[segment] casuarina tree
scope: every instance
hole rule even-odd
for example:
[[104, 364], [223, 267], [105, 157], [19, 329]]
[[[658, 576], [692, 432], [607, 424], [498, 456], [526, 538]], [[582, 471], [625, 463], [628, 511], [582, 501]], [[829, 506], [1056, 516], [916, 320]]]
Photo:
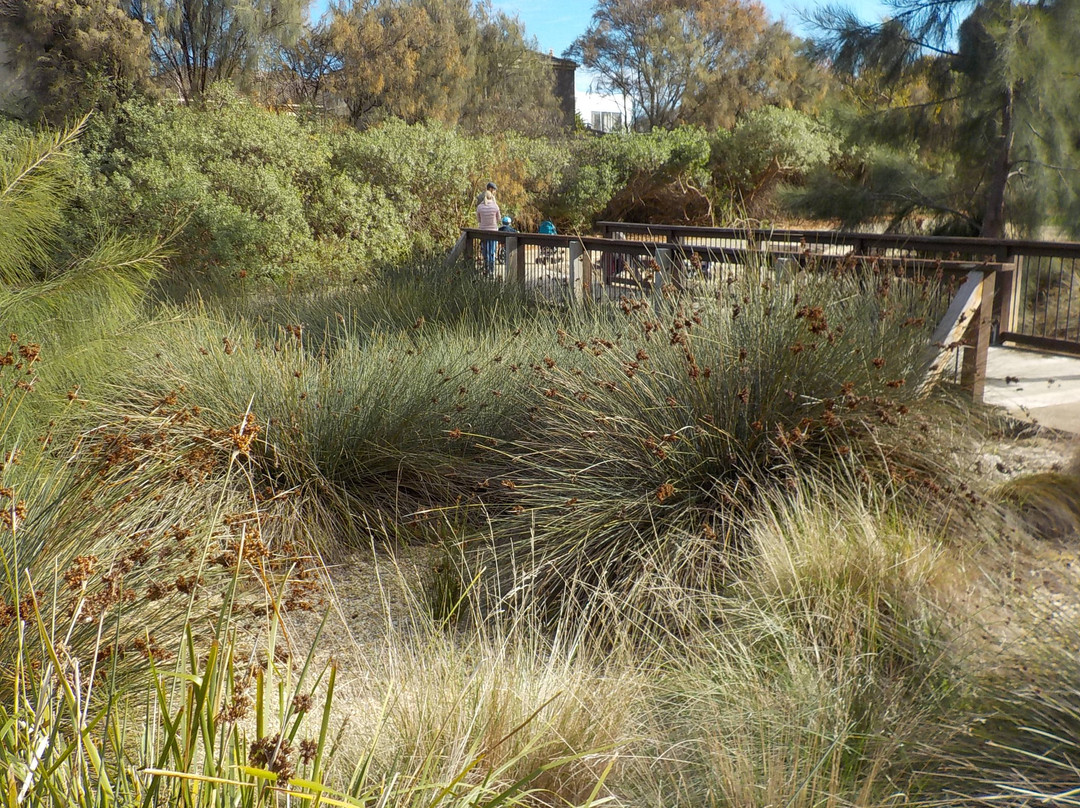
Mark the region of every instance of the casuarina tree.
[[32, 119], [43, 119], [55, 123], [75, 118], [94, 108], [106, 108], [136, 92], [148, 89], [150, 70], [148, 37], [141, 24], [130, 15], [125, 4], [117, 0], [12, 0], [0, 5], [0, 42], [7, 44], [11, 65], [20, 77], [23, 93], [10, 112]]
[[265, 67], [266, 57], [283, 44], [291, 44], [302, 33], [307, 0], [132, 0], [131, 13], [146, 26], [151, 38], [151, 53], [158, 72], [169, 80], [184, 101], [202, 100], [211, 85], [219, 81], [237, 82], [253, 76]]
[[[1080, 25], [1077, 0], [1050, 0], [1036, 4], [1006, 0], [950, 0], [929, 4], [915, 0], [890, 0], [893, 16], [878, 24], [866, 24], [848, 10], [832, 7], [815, 16], [824, 33], [818, 44], [835, 71], [857, 81], [866, 79], [891, 92], [905, 86], [896, 103], [869, 110], [868, 119], [886, 116], [919, 143], [937, 142], [936, 169], [923, 173], [921, 180], [906, 172], [901, 182], [909, 187], [877, 188], [872, 196], [881, 206], [865, 206], [866, 215], [889, 211], [892, 216], [928, 209], [946, 213], [954, 220], [967, 222], [966, 229], [987, 237], [1002, 237], [1008, 224], [1033, 228], [1041, 224], [1066, 224], [1077, 205], [1076, 190], [1080, 167], [1080, 145], [1075, 136], [1075, 120], [1080, 111], [1080, 56], [1070, 40]], [[948, 173], [950, 181], [942, 184], [941, 174]]]

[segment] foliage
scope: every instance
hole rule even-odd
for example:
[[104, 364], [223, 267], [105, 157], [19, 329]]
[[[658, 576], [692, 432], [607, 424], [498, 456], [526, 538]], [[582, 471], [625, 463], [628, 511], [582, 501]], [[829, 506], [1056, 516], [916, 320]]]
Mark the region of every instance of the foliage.
[[553, 134], [564, 128], [558, 103], [553, 93], [554, 81], [553, 70], [548, 58], [539, 52], [536, 41], [528, 37], [520, 21], [501, 11], [488, 12], [478, 5], [479, 20], [476, 43], [475, 66], [471, 89], [462, 110], [459, 122], [469, 132], [492, 133], [508, 131], [526, 133], [536, 138]]
[[511, 129], [540, 134], [555, 130], [557, 107], [552, 91], [551, 67], [537, 54], [517, 19], [462, 0], [380, 0], [375, 3], [335, 4], [329, 30], [330, 44], [342, 67], [333, 76], [334, 91], [345, 101], [353, 124], [369, 124], [390, 115], [412, 123], [427, 121], [461, 125], [472, 131], [489, 132]]
[[59, 124], [94, 109], [105, 109], [136, 92], [149, 90], [149, 40], [142, 26], [130, 16], [124, 6], [114, 0], [29, 0], [12, 5], [12, 13], [0, 14], [0, 32], [14, 56], [15, 68], [24, 74], [27, 93], [24, 103], [27, 115]]
[[69, 194], [70, 168], [73, 144], [81, 129], [82, 123], [66, 130], [34, 136], [17, 130], [10, 133], [10, 141], [0, 160], [0, 232], [5, 233], [5, 248], [0, 258], [0, 283], [10, 283], [31, 278], [46, 267], [57, 245], [60, 230], [64, 221], [63, 208]]
[[773, 192], [784, 183], [798, 185], [814, 170], [821, 170], [846, 156], [833, 129], [805, 113], [776, 107], [765, 107], [746, 114], [732, 130], [713, 133], [689, 125], [669, 131], [658, 129], [648, 133], [617, 133], [574, 141], [570, 143], [573, 157], [546, 205], [567, 227], [582, 231], [598, 220], [715, 225], [718, 220], [730, 221], [742, 215], [759, 215], [773, 202]]
[[[877, 25], [866, 25], [848, 11], [832, 7], [816, 15], [825, 32], [819, 48], [847, 78], [862, 103], [873, 97], [875, 88], [887, 88], [888, 105], [869, 102], [861, 129], [898, 131], [921, 143], [928, 182], [890, 189], [906, 201], [867, 208], [864, 218], [886, 213], [901, 218], [932, 212], [941, 213], [954, 231], [959, 222], [969, 233], [1001, 238], [1007, 224], [1029, 231], [1041, 224], [1061, 222], [1061, 214], [1073, 204], [1072, 184], [1067, 177], [1079, 167], [1074, 140], [1063, 121], [1074, 116], [1080, 104], [1075, 51], [1063, 46], [1062, 24], [1075, 24], [1076, 5], [1069, 0], [1039, 5], [996, 1], [981, 3], [951, 2], [929, 5], [897, 1], [893, 18]], [[951, 169], [945, 184], [932, 182], [943, 165]]]
[[502, 206], [516, 216], [541, 220], [534, 203], [555, 189], [570, 155], [564, 144], [510, 134], [472, 137], [438, 123], [407, 124], [395, 118], [361, 132], [260, 108], [221, 86], [207, 100], [207, 107], [165, 107], [129, 101], [110, 116], [91, 120], [83, 146], [83, 175], [77, 200], [92, 226], [155, 234], [176, 232], [173, 274], [182, 284], [203, 284], [205, 289], [241, 278], [297, 278], [317, 272], [338, 277], [357, 277], [366, 270], [451, 245], [464, 227], [475, 223], [475, 194], [490, 179], [499, 183]]
[[342, 68], [334, 77], [335, 92], [346, 102], [351, 122], [359, 123], [369, 120], [371, 115], [382, 112], [412, 122], [428, 119], [454, 124], [468, 92], [475, 22], [470, 4], [464, 0], [447, 0], [430, 4], [419, 1], [381, 0], [375, 4], [359, 3], [336, 7], [330, 29], [332, 47], [341, 60]]
[[1066, 538], [1080, 531], [1080, 467], [1065, 472], [1051, 471], [1025, 475], [1010, 480], [997, 490], [997, 497], [1017, 511], [1033, 534], [1045, 539]]
[[791, 72], [794, 42], [781, 25], [769, 25], [763, 5], [739, 0], [600, 0], [587, 32], [577, 39], [568, 53], [597, 74], [598, 89], [630, 98], [645, 128], [670, 127], [678, 123], [699, 123], [709, 127], [730, 126], [739, 114], [762, 104], [781, 102], [788, 97], [779, 76]]
[[748, 268], [734, 275], [714, 300], [674, 300], [659, 311], [624, 301], [625, 321], [617, 330], [594, 323], [565, 325], [559, 352], [545, 358], [520, 405], [534, 415], [522, 428], [523, 434], [502, 451], [514, 460], [509, 472], [516, 507], [495, 523], [497, 567], [502, 570], [528, 569], [529, 586], [513, 596], [551, 604], [587, 601], [595, 589], [618, 591], [623, 600], [652, 567], [678, 568], [688, 576], [722, 577], [739, 542], [730, 522], [764, 482], [783, 482], [793, 468], [825, 478], [871, 474], [886, 479], [926, 479], [934, 462], [909, 450], [913, 440], [907, 429], [891, 430], [920, 410], [917, 381], [923, 371], [924, 346], [937, 304], [932, 288], [852, 273], [825, 277]]
[[730, 132], [719, 131], [713, 139], [710, 156], [710, 166], [717, 190], [731, 193], [730, 209], [740, 209], [751, 215], [758, 215], [770, 193], [781, 183], [796, 184], [803, 180], [809, 172], [828, 165], [840, 152], [838, 137], [827, 125], [805, 113], [776, 107], [765, 107], [753, 111], [742, 118]]
[[326, 102], [332, 75], [340, 66], [339, 57], [331, 50], [328, 26], [321, 24], [302, 32], [293, 43], [282, 43], [277, 52], [271, 74], [277, 78], [279, 99], [287, 103], [307, 105], [320, 105]]
[[695, 127], [682, 127], [673, 131], [658, 130], [645, 134], [622, 133], [581, 140], [576, 144], [574, 161], [566, 171], [552, 206], [572, 228], [583, 230], [596, 218], [633, 221], [661, 219], [668, 222], [680, 220], [691, 222], [711, 219], [710, 179], [708, 171], [709, 145], [705, 131]]
[[[968, 434], [937, 394], [917, 390], [929, 331], [941, 305], [935, 284], [864, 266], [827, 272], [766, 263], [718, 266], [706, 286], [572, 309], [546, 305], [441, 260], [373, 271], [360, 283], [326, 281], [184, 305], [146, 302], [147, 282], [162, 259], [159, 247], [128, 235], [84, 253], [81, 240], [59, 250], [34, 209], [46, 195], [13, 202], [27, 242], [46, 245], [17, 283], [0, 286], [0, 320], [17, 333], [0, 362], [0, 751], [7, 801], [49, 805], [272, 805], [287, 803], [381, 806], [692, 804], [820, 806], [910, 803], [1056, 801], [1075, 784], [1075, 631], [1054, 638], [1052, 654], [1016, 653], [1025, 667], [984, 678], [984, 657], [963, 658], [961, 642], [983, 643], [977, 608], [946, 608], [984, 581], [1011, 587], [1023, 543], [990, 508], [967, 509], [984, 483], [951, 459]], [[223, 189], [264, 168], [318, 198], [321, 176], [363, 177], [423, 230], [424, 187], [467, 194], [470, 171], [522, 196], [572, 176], [570, 146], [530, 154], [527, 138], [467, 139], [441, 126], [389, 123], [339, 143], [325, 129], [222, 99], [211, 129], [207, 110], [124, 107], [131, 129], [92, 122], [78, 211], [108, 219], [86, 188], [124, 200], [134, 224], [150, 191], [123, 183], [156, 156], [162, 189], [194, 182], [202, 159]], [[573, 142], [604, 157], [612, 187], [685, 174], [708, 179], [712, 154], [707, 133], [691, 128], [639, 138]], [[0, 139], [57, 170], [31, 177], [62, 203], [69, 195], [70, 142], [0, 128]], [[1076, 475], [1071, 471], [1009, 485], [1003, 495], [1038, 513], [1075, 512]], [[743, 136], [788, 148], [784, 114], [763, 112]], [[984, 546], [998, 545], [1011, 566], [979, 568]], [[790, 119], [793, 134], [828, 151], [829, 138]], [[1056, 603], [1032, 625], [1073, 628]], [[181, 134], [182, 160], [150, 153]], [[1011, 589], [993, 590], [994, 608], [1009, 609]], [[419, 157], [433, 150], [447, 165], [429, 166]], [[374, 572], [344, 590], [362, 567]], [[201, 248], [182, 231], [183, 250]]]
[[723, 625], [713, 633], [693, 633], [680, 652], [670, 652], [659, 685], [662, 707], [652, 736], [660, 748], [674, 743], [682, 752], [642, 771], [643, 794], [662, 804], [698, 804], [717, 799], [731, 805], [755, 805], [763, 801], [805, 806], [829, 804], [845, 793], [861, 804], [881, 804], [901, 781], [908, 782], [913, 761], [905, 748], [915, 742], [931, 742], [933, 717], [949, 702], [949, 672], [933, 658], [940, 646], [935, 599], [947, 554], [922, 527], [884, 501], [805, 477], [793, 489], [766, 491], [751, 524], [747, 561], [728, 597], [702, 603]]
[[381, 191], [393, 206], [395, 224], [401, 228], [401, 241], [429, 248], [437, 244], [449, 244], [458, 237], [461, 227], [473, 225], [473, 202], [477, 187], [481, 187], [494, 162], [486, 158], [484, 144], [438, 123], [409, 125], [399, 120], [391, 120], [360, 133], [352, 132], [342, 135], [336, 144], [333, 166], [348, 176], [362, 177]]
[[808, 173], [804, 184], [783, 189], [782, 197], [790, 210], [812, 217], [839, 220], [842, 226], [854, 229], [869, 219], [885, 219], [886, 229], [919, 228], [926, 222], [940, 232], [943, 222], [958, 235], [969, 234], [975, 223], [968, 213], [952, 205], [964, 203], [956, 197], [952, 166], [947, 165], [936, 171], [920, 160], [914, 145], [905, 147], [874, 145], [843, 151], [828, 165], [820, 165]]
[[333, 149], [328, 131], [292, 116], [264, 111], [220, 88], [210, 99], [213, 111], [189, 107], [172, 108], [126, 103], [113, 118], [93, 123], [86, 144], [89, 181], [81, 200], [95, 217], [117, 227], [152, 233], [179, 230], [175, 242], [177, 255], [174, 268], [191, 279], [221, 277], [280, 277], [318, 268], [345, 274], [376, 260], [394, 261], [408, 252], [409, 241], [386, 190], [333, 166]]
[[258, 2], [239, 2], [235, 0], [132, 0], [131, 15], [149, 31], [152, 58], [158, 73], [168, 76], [176, 91], [185, 102], [201, 100], [215, 83], [250, 78], [264, 67], [264, 59], [277, 43], [290, 44], [300, 32], [307, 0], [262, 0]]
[[[283, 616], [312, 609], [318, 593], [312, 559], [295, 542], [311, 525], [296, 525], [290, 492], [250, 488], [262, 425], [242, 406], [229, 430], [209, 428], [198, 405], [184, 406], [175, 391], [153, 399], [124, 358], [132, 349], [177, 346], [160, 328], [184, 328], [176, 312], [166, 312], [147, 329], [132, 329], [123, 304], [138, 304], [146, 282], [132, 287], [132, 300], [118, 293], [124, 265], [103, 267], [111, 253], [104, 248], [82, 260], [101, 272], [67, 271], [52, 282], [2, 290], [0, 318], [25, 335], [0, 362], [0, 679], [0, 755], [12, 800], [55, 805], [184, 804], [272, 805], [282, 798], [315, 798], [342, 805], [434, 805], [484, 801], [508, 805], [533, 804], [538, 789], [560, 783], [557, 770], [580, 759], [582, 751], [515, 741], [536, 716], [525, 713], [506, 737], [487, 737], [482, 747], [465, 748], [460, 768], [448, 771], [442, 748], [416, 749], [376, 765], [377, 742], [330, 775], [342, 731], [335, 733], [335, 666], [319, 655], [319, 630], [306, 647], [295, 642]], [[602, 786], [604, 773], [598, 771], [577, 804], [590, 804]], [[105, 361], [85, 363], [77, 350], [87, 338]], [[78, 381], [65, 395], [54, 383], [71, 372]], [[22, 442], [40, 431], [37, 451], [27, 452]], [[85, 400], [83, 393], [107, 389], [109, 399]], [[114, 344], [107, 350], [93, 340], [102, 333]], [[70, 412], [53, 418], [61, 400]], [[67, 318], [81, 307], [84, 322]], [[96, 287], [104, 305], [92, 305]], [[227, 340], [223, 356], [236, 353]]]
[[[79, 333], [57, 334], [39, 366], [42, 380], [72, 371], [95, 396], [77, 399], [52, 433], [54, 452], [5, 467], [2, 480], [32, 583], [0, 596], [10, 616], [35, 587], [42, 620], [0, 628], [4, 658], [23, 672], [20, 701], [7, 703], [0, 751], [22, 789], [38, 740], [49, 736], [48, 765], [29, 787], [107, 804], [106, 787], [123, 796], [271, 804], [285, 792], [361, 804], [412, 805], [502, 798], [508, 804], [586, 804], [600, 796], [633, 803], [702, 802], [716, 795], [747, 802], [764, 787], [773, 801], [814, 806], [829, 798], [870, 803], [903, 789], [919, 794], [917, 743], [935, 739], [933, 716], [950, 705], [933, 608], [942, 569], [952, 566], [941, 536], [916, 521], [897, 488], [858, 476], [872, 450], [897, 457], [876, 402], [857, 402], [845, 430], [864, 420], [876, 427], [866, 451], [830, 457], [812, 425], [802, 442], [791, 434], [813, 403], [785, 395], [788, 383], [812, 396], [843, 376], [862, 372], [872, 393], [905, 364], [900, 311], [871, 326], [870, 304], [851, 294], [828, 300], [828, 326], [876, 332], [883, 368], [839, 345], [794, 353], [778, 343], [747, 356], [747, 403], [735, 378], [710, 399], [725, 373], [693, 381], [683, 348], [693, 349], [699, 368], [726, 343], [728, 319], [750, 340], [767, 318], [741, 298], [758, 284], [737, 285], [696, 322], [639, 336], [631, 329], [678, 311], [541, 311], [497, 288], [419, 267], [408, 273], [380, 275], [368, 290], [342, 289], [251, 302], [249, 311], [165, 307], [141, 330], [122, 326], [108, 386], [92, 381], [104, 368], [70, 353]], [[457, 554], [506, 538], [515, 525], [531, 520], [540, 553], [608, 492], [625, 497], [626, 515], [598, 527], [596, 539], [632, 541], [638, 567], [631, 580], [596, 587], [585, 609], [552, 626], [542, 602], [524, 603], [515, 621], [472, 606], [501, 595], [499, 568], [462, 566], [454, 632], [416, 612], [386, 614], [388, 632], [362, 647], [346, 644], [331, 693], [322, 629], [304, 627], [301, 603], [329, 590], [293, 589], [318, 573], [312, 545], [388, 546], [439, 537]], [[741, 516], [709, 495], [731, 473], [773, 477], [753, 492], [736, 490]], [[809, 276], [799, 277], [800, 304], [811, 308], [777, 338], [813, 339], [815, 289]], [[723, 428], [758, 456], [733, 472], [715, 445]], [[720, 419], [776, 411], [791, 453], [782, 453], [779, 433]], [[614, 537], [619, 520], [633, 518], [638, 490], [656, 522]], [[524, 593], [539, 584], [535, 568], [521, 562], [504, 582]], [[586, 413], [617, 415], [593, 437], [578, 433]], [[682, 431], [696, 402], [716, 432]], [[92, 603], [106, 608], [69, 634], [69, 603], [84, 616]], [[594, 399], [550, 398], [548, 389], [578, 384]], [[346, 563], [380, 563], [387, 579], [394, 574], [384, 556], [359, 552]], [[633, 443], [643, 424], [666, 458]], [[661, 501], [651, 489], [654, 467], [674, 490]], [[561, 484], [551, 462], [560, 457], [579, 477]], [[51, 326], [26, 320], [18, 325], [32, 339]], [[617, 457], [642, 477], [631, 484], [617, 473]], [[65, 395], [37, 384], [27, 398]], [[325, 514], [352, 513], [349, 531]], [[514, 507], [545, 502], [532, 519]], [[50, 407], [34, 404], [41, 427]], [[685, 346], [670, 336], [690, 330]]]

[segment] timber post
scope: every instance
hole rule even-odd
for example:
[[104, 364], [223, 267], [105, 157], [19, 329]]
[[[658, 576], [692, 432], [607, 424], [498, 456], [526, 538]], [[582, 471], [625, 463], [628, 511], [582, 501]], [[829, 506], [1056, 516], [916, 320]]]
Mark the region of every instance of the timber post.
[[570, 299], [576, 301], [581, 299], [581, 282], [583, 275], [583, 257], [586, 253], [580, 240], [571, 240], [569, 244], [568, 289]]
[[973, 401], [982, 402], [985, 389], [987, 361], [994, 313], [993, 309], [996, 271], [989, 270], [982, 273], [980, 286], [978, 307], [969, 323], [965, 340], [966, 345], [961, 375], [961, 386], [972, 394]]
[[515, 236], [507, 236], [504, 245], [504, 276], [507, 281], [517, 281], [520, 261], [518, 245], [518, 238]]

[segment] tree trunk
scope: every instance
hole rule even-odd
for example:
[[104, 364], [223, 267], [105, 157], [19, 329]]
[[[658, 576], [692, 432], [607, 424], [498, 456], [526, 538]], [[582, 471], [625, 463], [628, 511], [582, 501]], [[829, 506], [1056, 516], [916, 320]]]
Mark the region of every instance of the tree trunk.
[[1002, 128], [998, 153], [991, 168], [992, 172], [987, 198], [987, 205], [980, 233], [983, 238], [1003, 238], [1005, 228], [1005, 193], [1011, 170], [1011, 155], [1014, 138], [1013, 103], [1013, 86], [1008, 86], [1005, 91], [1002, 109]]

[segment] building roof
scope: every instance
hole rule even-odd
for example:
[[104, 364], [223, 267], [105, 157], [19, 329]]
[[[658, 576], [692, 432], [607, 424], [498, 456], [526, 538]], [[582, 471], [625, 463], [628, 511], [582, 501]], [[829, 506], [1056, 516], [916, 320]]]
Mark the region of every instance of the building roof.
[[[576, 62], [567, 58], [553, 56], [555, 55], [549, 52], [548, 54], [540, 54], [549, 59], [553, 66], [568, 69], [577, 69], [580, 65]], [[0, 3], [5, 2], [5, 0], [0, 0]]]

